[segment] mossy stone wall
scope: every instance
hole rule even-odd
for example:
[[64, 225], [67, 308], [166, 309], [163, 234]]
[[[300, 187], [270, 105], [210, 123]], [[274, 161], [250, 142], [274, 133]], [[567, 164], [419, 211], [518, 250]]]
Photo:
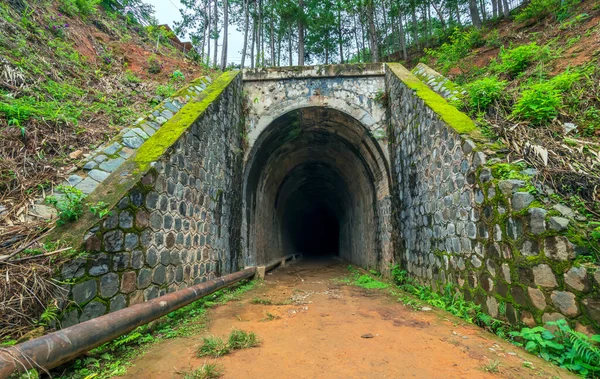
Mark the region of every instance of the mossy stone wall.
[[63, 284], [69, 295], [61, 304], [64, 308], [62, 327], [69, 326], [235, 271], [240, 268], [239, 253], [241, 206], [241, 173], [243, 157], [241, 125], [243, 125], [241, 76], [229, 72], [213, 82], [201, 95], [190, 101], [152, 136], [89, 196], [94, 200], [100, 199], [111, 204], [111, 213], [102, 219], [89, 215], [70, 227], [77, 232], [67, 233], [64, 227], [59, 233], [74, 242], [81, 240], [73, 236], [79, 232], [83, 237], [82, 249], [87, 253], [67, 263], [60, 270], [60, 278], [68, 284]]
[[389, 148], [392, 165], [392, 180], [394, 184], [393, 211], [398, 226], [394, 232], [397, 239], [396, 259], [414, 278], [437, 289], [450, 282], [456, 285], [467, 299], [481, 305], [484, 311], [494, 317], [507, 320], [514, 324], [534, 325], [561, 318], [571, 319], [580, 329], [600, 330], [600, 276], [596, 266], [579, 263], [576, 257], [581, 248], [573, 244], [567, 237], [572, 231], [569, 227], [574, 221], [567, 210], [543, 204], [530, 192], [531, 186], [527, 180], [502, 180], [494, 166], [488, 164], [476, 141], [481, 139], [471, 120], [464, 116], [405, 69], [398, 65], [388, 65], [386, 75], [389, 110]]

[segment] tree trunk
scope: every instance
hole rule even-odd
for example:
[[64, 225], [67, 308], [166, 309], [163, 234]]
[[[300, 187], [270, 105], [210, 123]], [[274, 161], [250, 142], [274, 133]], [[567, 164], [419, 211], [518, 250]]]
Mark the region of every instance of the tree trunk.
[[256, 19], [253, 15], [252, 26], [252, 37], [250, 54], [251, 68], [255, 68], [254, 52], [255, 48], [256, 36]]
[[223, 11], [224, 15], [223, 22], [223, 42], [222, 46], [221, 67], [221, 71], [225, 71], [227, 64], [227, 60], [228, 38], [228, 0], [223, 0]]
[[249, 23], [249, 19], [248, 4], [249, 0], [243, 0], [244, 14], [244, 39], [242, 51], [241, 64], [241, 69], [243, 69], [245, 65], [246, 52], [247, 48]]
[[275, 49], [274, 28], [274, 14], [271, 10], [270, 21], [270, 39], [271, 59], [271, 66], [274, 67], [275, 65]]
[[293, 43], [293, 36], [292, 27], [290, 24], [289, 29], [289, 41], [288, 45], [289, 61], [289, 66], [293, 66], [293, 59], [292, 54], [293, 56], [292, 50], [293, 52], [293, 47], [292, 41]]
[[482, 21], [485, 22], [487, 19], [487, 14], [485, 6], [485, 4], [484, 0], [480, 0], [480, 9], [482, 17]]
[[337, 11], [338, 17], [338, 42], [339, 46], [340, 62], [342, 64], [344, 64], [343, 45], [343, 38], [341, 20], [341, 11], [340, 9], [341, 5], [338, 1], [338, 7]]
[[300, 14], [298, 24], [298, 66], [304, 66], [304, 56], [305, 55], [304, 48], [304, 0], [299, 0], [299, 12]]
[[214, 0], [214, 13], [213, 17], [214, 23], [214, 37], [215, 35], [214, 42], [213, 63], [213, 67], [217, 67], [218, 49], [218, 1]]
[[503, 4], [503, 14], [505, 18], [509, 17], [509, 14], [510, 10], [509, 5], [507, 0], [499, 0], [499, 5]]
[[399, 36], [400, 42], [403, 58], [405, 60], [409, 59], [408, 58], [406, 46], [406, 41], [405, 32], [403, 24], [402, 16], [403, 15], [399, 14]]
[[369, 39], [371, 54], [371, 62], [379, 62], [379, 56], [377, 36], [376, 31], [375, 24], [373, 0], [367, 0], [367, 15], [369, 30], [368, 28]]
[[498, 0], [491, 0], [492, 8], [492, 17], [495, 18], [498, 16], [497, 1]]
[[[446, 30], [446, 23], [441, 12], [441, 9], [436, 6], [435, 2], [432, 2], [431, 4], [435, 11], [439, 19], [443, 30]], [[495, 0], [491, 0], [493, 1]], [[451, 12], [450, 13], [451, 15]]]
[[212, 19], [211, 14], [212, 16], [212, 9], [211, 4], [209, 1], [207, 5], [208, 11], [208, 21], [207, 28], [208, 32], [207, 37], [207, 46], [206, 64], [210, 66], [211, 54], [211, 41], [210, 41], [212, 34]]
[[360, 44], [358, 36], [358, 32], [357, 30], [358, 28], [355, 15], [354, 13], [353, 17], [354, 27], [354, 33], [355, 41], [357, 52], [357, 59], [360, 63]]
[[457, 22], [460, 27], [462, 27], [462, 24], [460, 16], [460, 5], [458, 1], [456, 1], [456, 10]]
[[472, 23], [476, 28], [480, 28], [482, 24], [479, 14], [477, 6], [477, 0], [469, 0], [469, 9], [472, 22]]
[[280, 67], [281, 65], [281, 49], [282, 39], [281, 26], [279, 26], [277, 36], [277, 67]]
[[[418, 32], [418, 23], [416, 13], [416, 8], [415, 1], [417, 0], [412, 0], [411, 3], [411, 12], [413, 28], [413, 43], [417, 49], [418, 51], [420, 48]], [[469, 0], [472, 1], [476, 1], [474, 0]]]

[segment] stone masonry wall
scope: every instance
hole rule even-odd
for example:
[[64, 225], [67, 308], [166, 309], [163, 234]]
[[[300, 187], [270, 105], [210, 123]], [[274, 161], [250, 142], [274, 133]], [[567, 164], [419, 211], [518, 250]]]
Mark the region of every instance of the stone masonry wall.
[[487, 164], [485, 156], [469, 136], [470, 132], [462, 136], [456, 131], [464, 128], [456, 118], [456, 109], [449, 111], [440, 96], [434, 93], [402, 67], [391, 68], [386, 73], [389, 108], [389, 147], [392, 164], [392, 181], [395, 185], [393, 208], [398, 226], [396, 259], [413, 277], [436, 288], [450, 282], [455, 284], [467, 299], [481, 305], [484, 311], [494, 317], [507, 320], [514, 324], [532, 325], [562, 318], [572, 319], [578, 327], [600, 330], [600, 271], [592, 265], [581, 264], [575, 259], [579, 249], [566, 238], [574, 215], [566, 206], [541, 204], [529, 191], [527, 180], [500, 180], [493, 164]]
[[[178, 125], [174, 122], [165, 124], [163, 128], [172, 128], [174, 133], [184, 130], [177, 140], [117, 202], [110, 215], [99, 221], [86, 233], [84, 245], [87, 254], [64, 265], [60, 273], [70, 294], [64, 304], [62, 328], [111, 312], [238, 270], [238, 261], [241, 209], [240, 203], [242, 155], [242, 144], [240, 128], [243, 122], [241, 97], [242, 87], [241, 76], [237, 75], [225, 88], [212, 88], [214, 94], [223, 91], [214, 99], [202, 98], [188, 108], [184, 107], [180, 112], [192, 117], [192, 125]], [[147, 139], [146, 144], [161, 143], [161, 137], [156, 135]], [[197, 105], [207, 101], [211, 102], [195, 116]], [[113, 174], [125, 176], [129, 173], [123, 169]], [[134, 155], [129, 160], [142, 160]]]

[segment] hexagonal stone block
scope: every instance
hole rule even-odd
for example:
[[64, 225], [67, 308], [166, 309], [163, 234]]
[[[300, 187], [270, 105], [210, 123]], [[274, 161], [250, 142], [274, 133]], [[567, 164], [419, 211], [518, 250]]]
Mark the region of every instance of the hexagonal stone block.
[[124, 273], [123, 274], [121, 280], [121, 292], [125, 293], [126, 294], [132, 293], [136, 288], [136, 283], [137, 275], [135, 271], [129, 271]]
[[104, 234], [104, 247], [105, 251], [110, 252], [117, 252], [122, 250], [123, 246], [124, 235], [122, 231], [118, 230], [113, 230]]
[[84, 322], [103, 315], [106, 313], [106, 306], [98, 301], [92, 301], [84, 308], [80, 318], [80, 322]]
[[97, 285], [96, 280], [92, 279], [81, 283], [75, 284], [72, 289], [72, 295], [73, 299], [78, 305], [82, 305], [87, 302], [96, 297], [97, 291]]
[[117, 293], [119, 286], [119, 278], [117, 274], [113, 273], [109, 273], [101, 277], [100, 282], [100, 295], [104, 298], [109, 298], [113, 296]]
[[524, 209], [528, 207], [535, 199], [533, 195], [528, 192], [516, 192], [512, 195], [512, 199], [511, 203], [512, 207], [515, 211], [519, 211]]

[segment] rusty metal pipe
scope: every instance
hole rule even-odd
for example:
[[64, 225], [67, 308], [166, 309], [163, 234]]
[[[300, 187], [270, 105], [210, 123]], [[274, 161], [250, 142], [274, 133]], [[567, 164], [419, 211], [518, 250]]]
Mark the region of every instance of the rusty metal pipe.
[[252, 267], [178, 291], [75, 325], [23, 343], [7, 348], [0, 349], [0, 378], [4, 379], [13, 373], [35, 368], [39, 371], [51, 369], [73, 359], [83, 353], [112, 340], [133, 330], [137, 327], [148, 323], [216, 291], [223, 288], [255, 275], [256, 268]]

